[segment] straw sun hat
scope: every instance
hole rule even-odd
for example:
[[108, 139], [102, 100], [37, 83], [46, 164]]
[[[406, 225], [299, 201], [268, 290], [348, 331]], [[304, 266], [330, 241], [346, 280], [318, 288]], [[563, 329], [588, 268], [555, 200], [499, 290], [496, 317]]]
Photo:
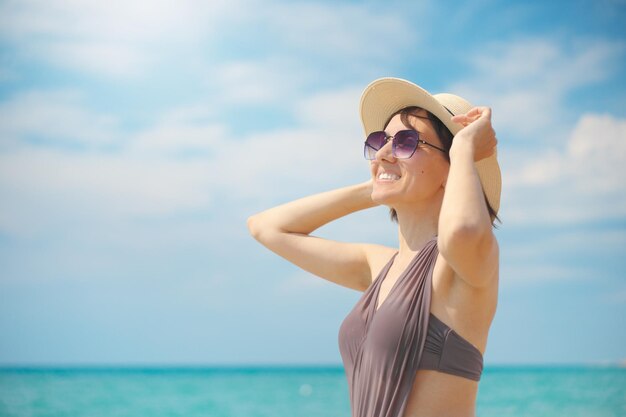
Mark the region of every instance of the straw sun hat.
[[[418, 106], [432, 113], [455, 135], [464, 127], [460, 124], [451, 121], [452, 116], [465, 113], [470, 110], [473, 106], [463, 98], [452, 94], [444, 93], [433, 95], [417, 85], [406, 80], [395, 78], [380, 78], [369, 84], [363, 92], [360, 103], [360, 114], [366, 136], [372, 132], [384, 129], [384, 125], [394, 113], [408, 106]], [[492, 208], [498, 213], [500, 204], [501, 182], [501, 174], [497, 159], [497, 147], [491, 156], [475, 162], [475, 164], [483, 189]]]

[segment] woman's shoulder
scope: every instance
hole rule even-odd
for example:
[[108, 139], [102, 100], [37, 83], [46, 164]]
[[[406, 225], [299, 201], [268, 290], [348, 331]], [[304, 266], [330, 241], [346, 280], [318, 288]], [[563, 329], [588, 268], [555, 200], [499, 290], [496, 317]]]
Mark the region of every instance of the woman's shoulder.
[[378, 244], [371, 244], [363, 244], [363, 248], [366, 254], [371, 273], [371, 283], [386, 264], [387, 264], [398, 250], [397, 248]]

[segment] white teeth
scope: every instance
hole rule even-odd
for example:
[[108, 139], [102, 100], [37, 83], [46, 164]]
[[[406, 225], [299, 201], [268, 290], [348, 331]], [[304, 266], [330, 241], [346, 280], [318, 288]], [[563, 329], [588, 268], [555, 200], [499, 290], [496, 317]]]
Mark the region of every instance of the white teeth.
[[378, 179], [389, 180], [398, 180], [400, 177], [397, 175], [385, 172], [383, 172], [379, 174]]

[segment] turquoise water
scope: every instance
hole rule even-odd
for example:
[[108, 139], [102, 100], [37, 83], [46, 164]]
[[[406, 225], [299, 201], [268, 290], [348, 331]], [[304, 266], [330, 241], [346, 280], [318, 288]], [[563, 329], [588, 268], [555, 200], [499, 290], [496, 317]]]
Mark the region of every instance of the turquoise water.
[[[0, 416], [57, 417], [100, 417], [108, 416], [157, 417], [164, 416], [259, 417], [290, 416], [299, 417], [350, 417], [347, 387], [343, 367], [297, 367], [167, 368], [89, 368], [46, 369], [42, 368], [0, 368]], [[486, 366], [480, 383], [477, 407], [477, 417], [546, 417], [550, 416], [587, 417], [626, 417], [626, 369], [615, 367], [522, 367]]]

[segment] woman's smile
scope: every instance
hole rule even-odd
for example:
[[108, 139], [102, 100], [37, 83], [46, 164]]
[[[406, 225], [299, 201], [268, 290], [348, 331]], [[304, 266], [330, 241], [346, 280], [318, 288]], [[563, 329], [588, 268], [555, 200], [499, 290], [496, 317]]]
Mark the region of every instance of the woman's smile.
[[401, 176], [397, 174], [389, 172], [381, 171], [378, 175], [376, 179], [380, 182], [390, 182], [400, 180]]

